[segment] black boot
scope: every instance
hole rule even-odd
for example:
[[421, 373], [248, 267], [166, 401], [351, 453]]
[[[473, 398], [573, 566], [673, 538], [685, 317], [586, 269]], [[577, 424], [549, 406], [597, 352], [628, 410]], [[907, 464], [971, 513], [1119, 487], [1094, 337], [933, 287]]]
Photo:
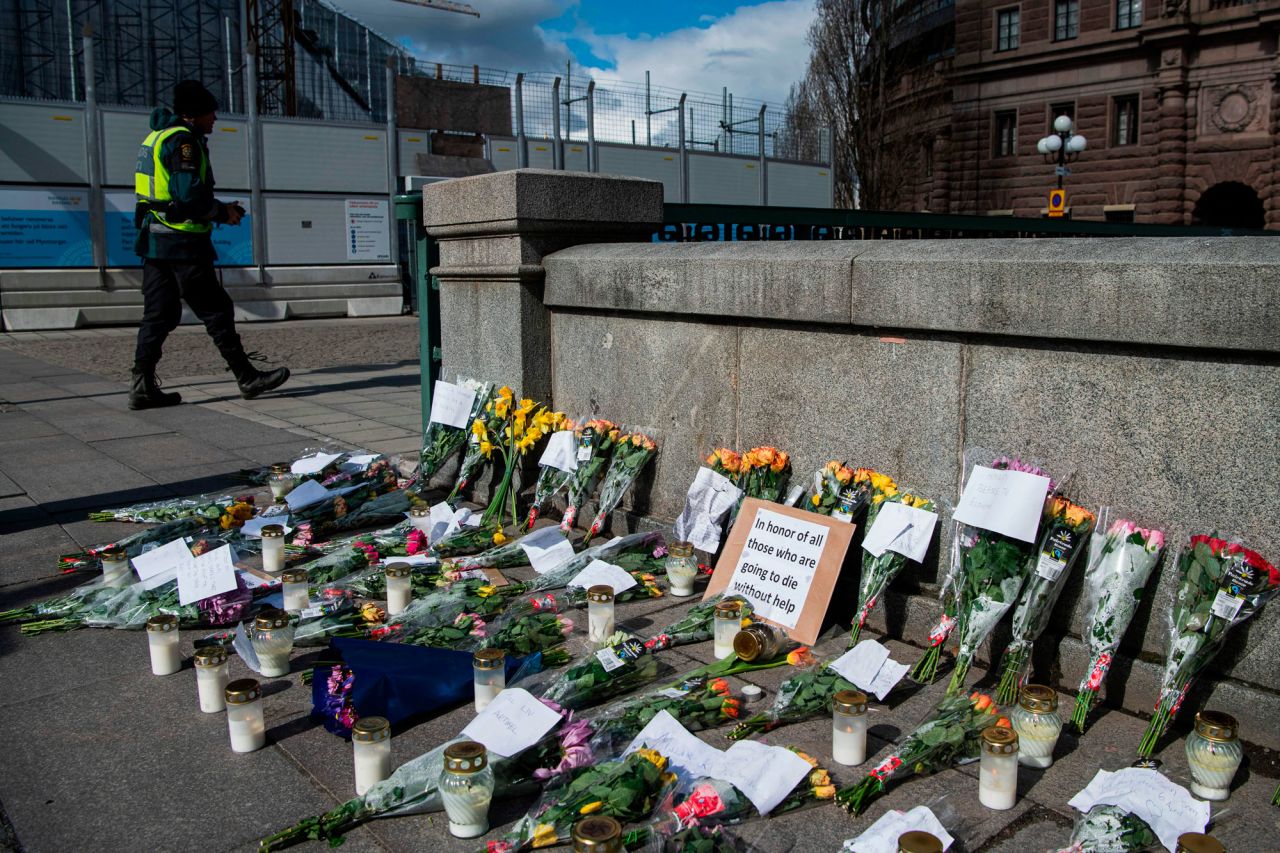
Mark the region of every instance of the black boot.
[[231, 371], [235, 375], [242, 398], [251, 400], [263, 393], [276, 389], [289, 379], [290, 371], [286, 366], [265, 372], [259, 371], [252, 365], [251, 360], [266, 361], [255, 352], [248, 354], [242, 353], [235, 357], [228, 359]]
[[140, 410], [165, 407], [176, 405], [181, 402], [181, 395], [175, 392], [164, 392], [160, 390], [160, 384], [153, 370], [140, 369], [135, 367], [132, 372], [132, 382], [128, 405], [131, 410]]

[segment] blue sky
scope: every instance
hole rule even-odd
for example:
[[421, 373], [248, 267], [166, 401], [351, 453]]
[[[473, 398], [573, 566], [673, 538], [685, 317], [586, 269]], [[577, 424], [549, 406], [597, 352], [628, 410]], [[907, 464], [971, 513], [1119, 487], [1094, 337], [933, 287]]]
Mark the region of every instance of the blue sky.
[[330, 0], [384, 34], [399, 40], [421, 59], [466, 65], [475, 64], [514, 71], [563, 71], [567, 60], [573, 60], [575, 79], [580, 72], [607, 84], [609, 80], [642, 83], [647, 69], [656, 87], [717, 93], [726, 86], [740, 98], [782, 102], [790, 85], [802, 76], [809, 49], [804, 39], [813, 16], [813, 0], [719, 0], [713, 3], [670, 0], [467, 0], [482, 14], [479, 18], [427, 9], [389, 0]]

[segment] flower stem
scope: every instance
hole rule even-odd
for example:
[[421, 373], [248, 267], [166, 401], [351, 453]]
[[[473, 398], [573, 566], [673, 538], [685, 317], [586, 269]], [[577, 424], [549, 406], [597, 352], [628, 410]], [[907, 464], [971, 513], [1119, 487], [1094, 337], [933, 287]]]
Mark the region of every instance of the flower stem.
[[910, 678], [917, 683], [925, 685], [932, 684], [936, 677], [941, 651], [941, 644], [929, 647], [910, 672]]
[[863, 625], [859, 619], [855, 619], [851, 627], [848, 644], [848, 648], [852, 648], [857, 645]]
[[1095, 691], [1085, 690], [1077, 694], [1075, 706], [1072, 717], [1072, 722], [1077, 731], [1082, 734], [1084, 733], [1088, 717], [1091, 711], [1096, 695]]
[[946, 692], [949, 695], [956, 695], [963, 692], [965, 680], [970, 666], [970, 657], [963, 654], [957, 655], [956, 665]]
[[1008, 705], [1017, 701], [1027, 654], [1027, 649], [1005, 651], [1004, 664], [1000, 682], [997, 688], [996, 695], [997, 702], [1002, 705]]
[[874, 776], [868, 775], [854, 785], [837, 791], [835, 795], [835, 802], [851, 814], [856, 815], [861, 814], [868, 805], [884, 793], [885, 787], [884, 782]]

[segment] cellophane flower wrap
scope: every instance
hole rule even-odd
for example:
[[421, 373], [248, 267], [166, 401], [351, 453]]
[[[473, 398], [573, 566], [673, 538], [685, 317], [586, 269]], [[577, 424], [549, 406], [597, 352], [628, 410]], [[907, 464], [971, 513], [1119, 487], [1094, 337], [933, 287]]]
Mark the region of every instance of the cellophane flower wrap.
[[1139, 817], [1118, 806], [1110, 805], [1097, 805], [1078, 818], [1073, 829], [1069, 846], [1060, 849], [1057, 853], [1137, 853], [1164, 849], [1152, 827]]
[[147, 502], [126, 507], [90, 512], [87, 518], [97, 522], [161, 523], [186, 518], [199, 518], [209, 521], [218, 521], [231, 505], [241, 500], [229, 495], [202, 495], [202, 496], [178, 498]]
[[[858, 608], [850, 630], [849, 648], [853, 648], [859, 642], [861, 631], [880, 598], [889, 585], [906, 566], [908, 557], [886, 548], [878, 557], [864, 550], [862, 557], [862, 572], [859, 583]], [[871, 496], [867, 512], [866, 529], [870, 530], [883, 504], [887, 502], [895, 502], [923, 510], [933, 511], [934, 503], [922, 495], [900, 492], [898, 486], [891, 478], [877, 473], [872, 481]]]
[[592, 419], [575, 431], [578, 437], [578, 466], [567, 486], [567, 504], [560, 526], [561, 531], [571, 531], [578, 513], [590, 496], [598, 478], [605, 469], [609, 461], [611, 451], [623, 435], [616, 424], [604, 419]]
[[[566, 489], [573, 477], [574, 471], [565, 470], [553, 465], [540, 464], [539, 474], [535, 483], [533, 497], [528, 514], [521, 528], [524, 531], [531, 530], [549, 502], [560, 492]], [[560, 431], [571, 433], [576, 439], [579, 434], [577, 424], [583, 422], [566, 419], [560, 424]]]
[[741, 613], [744, 623], [749, 623], [751, 607], [747, 600], [738, 596], [725, 596], [719, 594], [703, 602], [693, 605], [680, 618], [656, 632], [645, 644], [650, 650], [659, 651], [681, 645], [691, 644], [713, 639], [715, 608], [723, 600], [735, 600], [741, 603]]
[[674, 775], [666, 771], [667, 759], [655, 750], [641, 749], [626, 756], [575, 769], [562, 778], [563, 784], [547, 789], [539, 802], [501, 839], [488, 842], [483, 853], [513, 853], [520, 850], [554, 846], [568, 841], [573, 825], [581, 818], [591, 814], [613, 817], [624, 825], [646, 818], [661, 801], [665, 792], [675, 781]]
[[626, 493], [639, 477], [642, 470], [657, 453], [657, 445], [649, 436], [639, 432], [621, 436], [614, 447], [608, 470], [601, 485], [596, 516], [583, 541], [588, 541], [602, 530], [610, 513], [617, 507]]
[[1084, 582], [1086, 596], [1082, 637], [1089, 652], [1089, 662], [1079, 686], [1071, 723], [1083, 733], [1091, 709], [1095, 706], [1118, 648], [1141, 602], [1151, 574], [1158, 562], [1165, 541], [1160, 530], [1141, 528], [1131, 520], [1119, 519], [1105, 531], [1095, 530], [1091, 537]]
[[452, 505], [462, 491], [474, 482], [475, 478], [486, 462], [490, 460], [504, 425], [515, 405], [513, 390], [505, 385], [489, 395], [480, 409], [470, 420], [466, 448], [455, 483], [446, 500]]
[[1001, 677], [996, 693], [997, 702], [1007, 705], [1016, 702], [1030, 666], [1032, 650], [1035, 642], [1047, 627], [1054, 609], [1073, 567], [1085, 552], [1095, 521], [1094, 513], [1060, 496], [1053, 496], [1047, 502], [1036, 553], [1036, 560], [1012, 617], [1012, 638], [1003, 655], [1000, 666]]
[[201, 534], [218, 528], [217, 520], [211, 520], [198, 516], [191, 516], [177, 519], [139, 530], [114, 542], [77, 552], [61, 555], [59, 559], [59, 568], [65, 572], [92, 567], [96, 569], [102, 551], [112, 547], [124, 549], [130, 559], [139, 556], [147, 545], [154, 543], [158, 545], [167, 543], [179, 538]]
[[743, 469], [739, 484], [743, 491], [745, 497], [753, 497], [772, 502], [779, 501], [791, 472], [790, 455], [771, 446], [754, 447], [742, 456]]
[[855, 473], [854, 469], [837, 460], [831, 460], [814, 474], [808, 497], [803, 506], [814, 513], [829, 516], [839, 504], [842, 492], [853, 484]]
[[731, 740], [740, 740], [755, 734], [770, 731], [780, 726], [798, 722], [829, 713], [834, 694], [842, 690], [855, 690], [855, 686], [829, 667], [825, 661], [820, 661], [806, 648], [802, 647], [787, 653], [785, 661], [797, 669], [779, 688], [771, 708], [741, 721], [726, 736]]
[[[497, 523], [500, 529], [505, 525], [504, 519], [509, 519], [513, 525], [517, 520], [517, 498], [519, 486], [515, 479], [519, 462], [547, 435], [559, 429], [564, 420], [564, 415], [539, 404], [529, 398], [522, 398], [510, 410], [503, 422], [501, 435], [489, 437], [503, 462], [502, 476], [481, 519], [483, 524]], [[494, 537], [495, 544], [501, 544], [500, 537]]]
[[975, 692], [968, 697], [949, 694], [943, 697], [924, 722], [902, 740], [892, 754], [873, 769], [858, 783], [840, 790], [835, 795], [836, 802], [847, 811], [855, 815], [860, 814], [892, 784], [913, 775], [925, 775], [947, 768], [960, 761], [977, 759], [980, 755], [982, 730], [994, 725], [1009, 726], [1009, 721], [999, 715], [997, 707], [991, 696]]
[[480, 414], [493, 397], [494, 384], [459, 377], [456, 385], [476, 393], [467, 421], [467, 427], [460, 428], [434, 421], [428, 424], [419, 461], [419, 479], [425, 485], [444, 464], [467, 443], [470, 425]]
[[550, 681], [540, 690], [535, 690], [540, 696], [570, 710], [583, 710], [652, 682], [659, 676], [659, 660], [637, 639], [620, 634], [613, 636], [605, 647], [561, 672], [553, 674]]
[[1176, 715], [1190, 686], [1222, 648], [1230, 631], [1251, 618], [1280, 591], [1280, 572], [1257, 553], [1237, 543], [1207, 535], [1194, 535], [1178, 557], [1178, 586], [1173, 604], [1169, 646], [1155, 713], [1139, 746], [1139, 755], [1149, 758], [1169, 724]]

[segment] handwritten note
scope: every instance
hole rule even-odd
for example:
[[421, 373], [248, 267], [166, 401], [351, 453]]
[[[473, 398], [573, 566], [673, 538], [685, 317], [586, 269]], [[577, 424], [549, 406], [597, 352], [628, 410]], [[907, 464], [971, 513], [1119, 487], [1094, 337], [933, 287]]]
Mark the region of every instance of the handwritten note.
[[927, 806], [917, 806], [908, 811], [890, 810], [884, 814], [859, 836], [845, 841], [840, 853], [896, 853], [899, 849], [898, 839], [903, 834], [913, 831], [923, 831], [929, 833], [942, 842], [942, 850], [949, 850], [955, 839], [949, 834], [938, 819]]
[[330, 454], [321, 452], [308, 457], [304, 457], [293, 462], [291, 466], [291, 473], [298, 475], [306, 475], [317, 474], [343, 455], [339, 453]]
[[1185, 788], [1171, 781], [1156, 770], [1140, 768], [1127, 768], [1113, 772], [1099, 770], [1087, 786], [1068, 802], [1070, 806], [1085, 814], [1096, 805], [1113, 805], [1135, 814], [1149, 824], [1169, 851], [1175, 850], [1178, 836], [1187, 832], [1203, 833], [1210, 816], [1210, 803], [1195, 800]]
[[880, 507], [874, 521], [864, 537], [863, 548], [876, 557], [880, 557], [887, 549], [900, 554], [916, 562], [923, 562], [932, 538], [938, 518], [937, 513], [896, 502], [885, 502]]
[[578, 467], [576, 455], [577, 447], [576, 438], [573, 430], [560, 430], [550, 436], [539, 462], [541, 466], [553, 467], [566, 472], [575, 472]]
[[297, 511], [331, 497], [342, 495], [359, 488], [360, 484], [333, 489], [327, 489], [314, 480], [308, 480], [297, 486], [286, 495], [285, 499], [290, 511]]
[[725, 517], [742, 496], [742, 490], [722, 475], [705, 467], [700, 467], [688, 492], [682, 513], [675, 522], [674, 531], [676, 538], [691, 542], [696, 549], [711, 553], [718, 549], [721, 541], [722, 527]]
[[189, 551], [186, 559], [177, 564], [177, 573], [179, 603], [184, 606], [235, 589], [237, 585], [231, 546], [227, 545], [193, 558]]
[[588, 588], [594, 585], [607, 585], [613, 588], [615, 595], [637, 585], [635, 578], [629, 573], [620, 567], [596, 558], [566, 584], [570, 588]]
[[525, 553], [533, 569], [539, 574], [545, 574], [557, 568], [575, 556], [572, 545], [557, 526], [549, 526], [531, 532], [520, 540], [520, 546]]
[[910, 667], [891, 660], [889, 650], [876, 641], [865, 639], [830, 664], [830, 668], [862, 690], [872, 693], [882, 702], [906, 673]]
[[507, 687], [461, 732], [465, 737], [483, 744], [491, 754], [502, 757], [514, 756], [533, 745], [560, 722], [561, 716], [522, 688]]
[[624, 752], [624, 756], [646, 747], [654, 749], [667, 757], [674, 772], [683, 779], [705, 776], [716, 777], [721, 770], [724, 753], [706, 743], [690, 732], [667, 711], [663, 709], [636, 736]]
[[191, 559], [192, 555], [185, 541], [179, 538], [132, 558], [132, 564], [145, 589], [152, 589], [176, 578], [178, 566]]
[[437, 380], [433, 387], [430, 421], [457, 428], [464, 429], [469, 427], [468, 421], [475, 398], [475, 391], [449, 383]]
[[1005, 535], [1026, 542], [1034, 542], [1050, 482], [1049, 478], [1024, 472], [974, 466], [954, 514], [957, 521]]

